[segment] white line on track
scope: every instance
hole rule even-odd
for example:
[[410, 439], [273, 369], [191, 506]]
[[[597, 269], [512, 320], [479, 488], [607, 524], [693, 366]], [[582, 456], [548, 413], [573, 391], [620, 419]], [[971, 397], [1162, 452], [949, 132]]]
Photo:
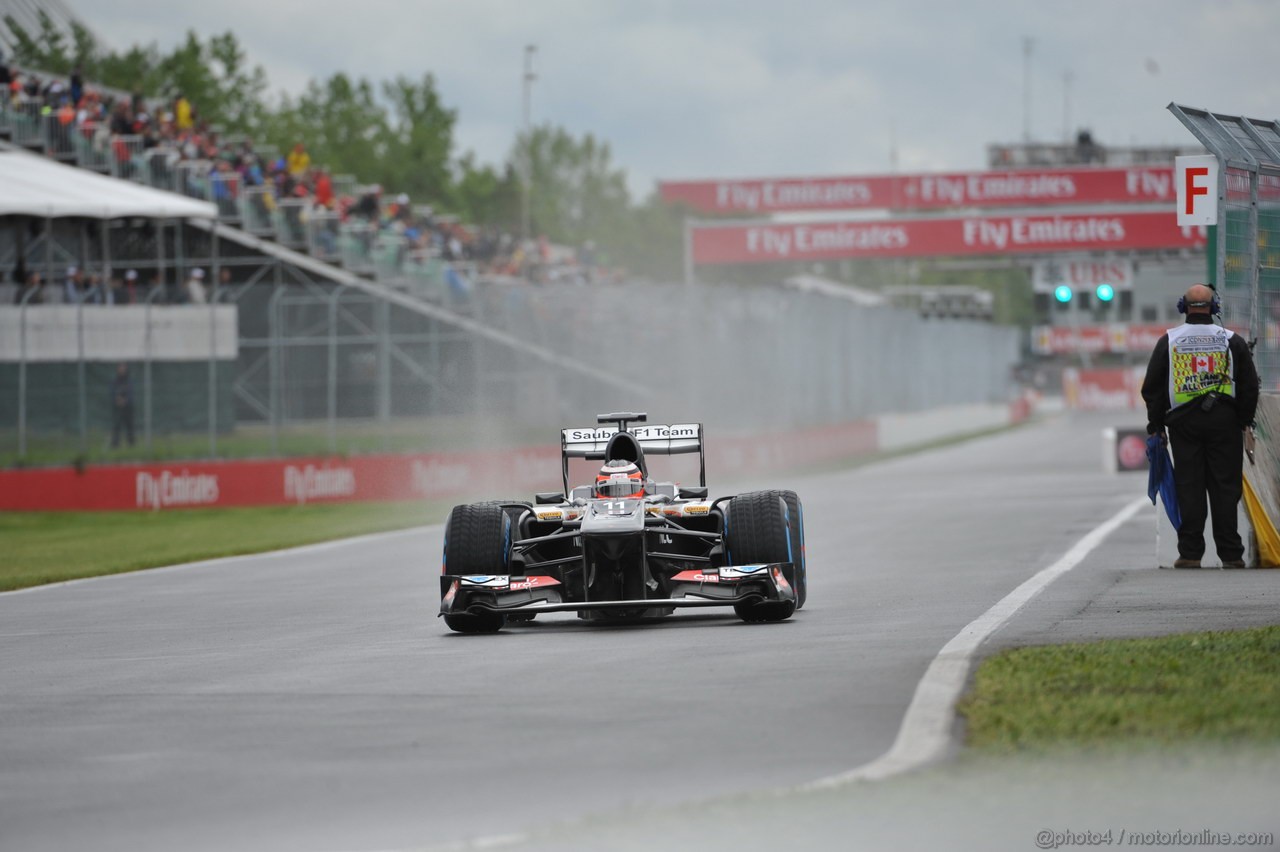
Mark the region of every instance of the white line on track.
[[[1150, 502], [1142, 496], [1125, 505], [1121, 510], [1088, 533], [1060, 558], [1025, 581], [964, 628], [939, 651], [917, 686], [894, 743], [888, 752], [875, 760], [845, 772], [793, 787], [776, 789], [770, 792], [780, 795], [831, 788], [852, 782], [881, 780], [922, 767], [943, 758], [950, 747], [955, 705], [964, 688], [973, 658], [980, 645], [1002, 627], [1024, 606], [1059, 577], [1077, 566], [1112, 533]], [[537, 832], [529, 832], [473, 838], [430, 848], [434, 852], [470, 852], [521, 845], [532, 840]], [[586, 817], [558, 822], [560, 828], [584, 824]]]
[[1056, 579], [1076, 566], [1110, 534], [1136, 514], [1150, 500], [1143, 496], [1133, 501], [1083, 537], [1062, 557], [1024, 582], [965, 627], [940, 650], [918, 684], [894, 743], [888, 752], [875, 760], [848, 771], [799, 786], [800, 790], [823, 789], [855, 781], [880, 780], [927, 765], [944, 757], [950, 747], [955, 705], [964, 688], [973, 658], [980, 645], [1002, 627], [1026, 604]]

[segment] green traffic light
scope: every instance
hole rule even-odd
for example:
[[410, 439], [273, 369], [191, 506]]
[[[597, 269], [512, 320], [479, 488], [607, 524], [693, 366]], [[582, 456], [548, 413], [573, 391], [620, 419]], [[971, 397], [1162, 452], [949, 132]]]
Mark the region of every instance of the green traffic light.
[[1073, 296], [1071, 288], [1065, 284], [1061, 284], [1056, 287], [1054, 291], [1054, 296], [1057, 301], [1061, 303], [1066, 303], [1070, 302]]
[[1097, 286], [1095, 292], [1098, 299], [1103, 302], [1109, 302], [1114, 298], [1115, 292], [1112, 285], [1103, 283]]

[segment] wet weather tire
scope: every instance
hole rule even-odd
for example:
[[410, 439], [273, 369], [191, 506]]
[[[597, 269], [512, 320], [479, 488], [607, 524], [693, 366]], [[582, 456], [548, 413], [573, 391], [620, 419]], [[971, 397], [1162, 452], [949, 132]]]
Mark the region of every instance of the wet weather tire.
[[[491, 504], [456, 505], [446, 521], [443, 560], [443, 572], [446, 576], [485, 575], [498, 575], [509, 572], [512, 535], [512, 523], [508, 514], [499, 506]], [[467, 633], [485, 633], [499, 631], [505, 625], [505, 616], [499, 613], [459, 612], [445, 615], [445, 622], [453, 631]]]
[[796, 492], [789, 490], [779, 490], [775, 492], [782, 497], [787, 507], [790, 542], [793, 570], [791, 577], [797, 597], [796, 610], [803, 608], [807, 598], [807, 568], [806, 564], [802, 505]]
[[[760, 563], [783, 563], [791, 561], [791, 533], [789, 528], [787, 503], [781, 493], [776, 491], [760, 491], [738, 495], [729, 501], [726, 536], [728, 553], [732, 564], [741, 565]], [[764, 622], [781, 621], [790, 617], [796, 609], [795, 601], [764, 600], [760, 602], [735, 604], [735, 613], [746, 622]]]

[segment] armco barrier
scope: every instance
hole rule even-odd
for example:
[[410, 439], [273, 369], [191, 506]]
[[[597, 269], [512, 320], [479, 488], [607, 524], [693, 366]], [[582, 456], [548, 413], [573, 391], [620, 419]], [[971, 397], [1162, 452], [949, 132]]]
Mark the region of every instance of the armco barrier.
[[426, 499], [471, 493], [487, 484], [500, 483], [506, 490], [495, 496], [509, 497], [528, 491], [558, 487], [559, 448], [537, 447], [503, 452], [444, 453], [413, 455], [374, 455], [346, 458], [325, 458], [92, 466], [79, 472], [72, 468], [19, 470], [0, 472], [0, 510], [118, 510], [279, 505], [331, 502]]
[[[483, 493], [506, 499], [561, 487], [559, 446], [535, 446], [511, 450], [399, 455], [116, 465], [0, 471], [0, 511], [149, 510], [184, 508], [283, 505], [333, 502], [438, 499]], [[974, 406], [859, 421], [792, 432], [750, 436], [709, 437], [707, 472], [712, 484], [740, 473], [795, 469], [994, 426], [1019, 422], [1031, 414], [1029, 399], [1006, 405]], [[911, 441], [902, 431], [913, 419], [927, 426], [913, 429]]]

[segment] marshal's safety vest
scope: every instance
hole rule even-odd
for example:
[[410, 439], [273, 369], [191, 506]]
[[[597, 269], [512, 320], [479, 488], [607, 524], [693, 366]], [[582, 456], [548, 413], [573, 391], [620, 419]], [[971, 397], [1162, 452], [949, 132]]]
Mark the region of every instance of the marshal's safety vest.
[[1234, 332], [1212, 324], [1185, 324], [1168, 331], [1169, 351], [1169, 398], [1171, 406], [1175, 408], [1211, 391], [1234, 397], [1234, 364], [1230, 357], [1229, 340]]

